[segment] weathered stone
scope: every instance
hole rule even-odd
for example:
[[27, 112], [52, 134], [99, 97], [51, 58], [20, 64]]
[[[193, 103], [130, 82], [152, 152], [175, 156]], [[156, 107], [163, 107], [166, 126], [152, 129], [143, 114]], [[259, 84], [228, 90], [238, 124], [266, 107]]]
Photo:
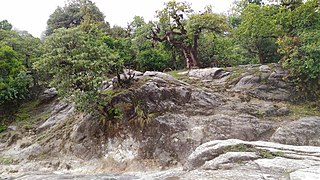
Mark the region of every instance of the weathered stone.
[[254, 160], [259, 158], [257, 154], [254, 152], [228, 152], [226, 153], [221, 155], [213, 159], [214, 160], [206, 161], [205, 164], [200, 168], [207, 170], [227, 169], [230, 169], [235, 166], [235, 162], [237, 164], [243, 163], [247, 161]]
[[259, 71], [262, 72], [270, 72], [271, 70], [269, 66], [267, 65], [262, 65], [259, 67]]
[[8, 126], [7, 130], [8, 129], [14, 131], [18, 130], [17, 129], [17, 126]]
[[[269, 65], [269, 70], [260, 65], [250, 65], [238, 68], [234, 75], [241, 74], [230, 82], [224, 83], [229, 77], [228, 72], [217, 69], [215, 73], [209, 70], [197, 70], [199, 77], [195, 77], [194, 86], [175, 79], [171, 76], [164, 73], [150, 71], [143, 74], [136, 71], [135, 77], [144, 78], [132, 87], [112, 97], [109, 105], [121, 108], [122, 119], [118, 121], [107, 121], [96, 118], [94, 113], [87, 115], [80, 113], [72, 113], [63, 120], [49, 119], [67, 113], [70, 106], [53, 101], [49, 104], [42, 104], [51, 110], [51, 116], [44, 125], [44, 129], [33, 134], [26, 133], [9, 147], [3, 145], [5, 141], [0, 141], [0, 157], [8, 157], [17, 160], [30, 159], [34, 160], [41, 159], [47, 154], [47, 162], [31, 161], [23, 161], [13, 165], [1, 165], [0, 171], [1, 177], [12, 179], [22, 177], [29, 178], [50, 179], [101, 179], [105, 178], [150, 179], [244, 179], [279, 179], [317, 177], [320, 158], [320, 147], [304, 146], [293, 146], [267, 142], [280, 125], [291, 131], [285, 136], [284, 141], [295, 143], [292, 139], [304, 142], [306, 138], [295, 138], [308, 136], [308, 142], [318, 142], [319, 138], [317, 128], [318, 121], [310, 122], [292, 126], [293, 122], [287, 123], [287, 117], [278, 117], [287, 115], [289, 111], [287, 107], [279, 107], [272, 101], [264, 100], [285, 100], [290, 98], [290, 87], [281, 80], [286, 74], [279, 66]], [[101, 172], [117, 172], [117, 175], [99, 174]], [[111, 82], [105, 82], [105, 88], [112, 88]], [[51, 161], [54, 157], [59, 157], [57, 162]]]
[[288, 107], [282, 107], [278, 109], [276, 113], [276, 115], [280, 116], [284, 116], [289, 115], [290, 111]]
[[305, 117], [287, 124], [287, 125], [278, 128], [271, 138], [272, 141], [285, 144], [300, 145], [309, 145], [320, 146], [320, 117], [314, 116], [316, 117]]
[[72, 116], [73, 113], [75, 109], [73, 105], [63, 104], [59, 104], [55, 106], [53, 113], [43, 124], [38, 127], [38, 131], [42, 131], [51, 127], [56, 124], [56, 123], [61, 122], [65, 120], [71, 116]]
[[257, 85], [260, 81], [260, 77], [255, 76], [251, 75], [249, 75], [244, 77], [236, 84], [234, 89], [237, 90], [248, 89], [254, 86], [255, 85]]
[[[256, 157], [252, 157], [255, 163], [259, 165], [259, 169], [268, 172], [282, 173], [287, 172], [293, 171], [310, 167], [317, 165], [318, 167], [320, 164], [319, 162], [320, 158], [316, 156], [320, 153], [320, 147], [304, 147], [285, 145], [267, 142], [257, 141], [243, 141], [234, 139], [224, 140], [219, 140], [211, 141], [203, 144], [196, 148], [194, 152], [189, 156], [185, 167], [190, 170], [198, 168], [202, 166], [205, 168], [209, 168], [204, 163], [219, 165], [218, 161], [219, 162], [229, 162], [220, 157], [229, 157], [225, 153], [230, 149], [235, 152], [236, 148], [240, 144], [242, 148], [238, 149], [240, 151], [248, 152], [249, 149], [251, 151], [260, 152], [262, 148], [265, 151], [260, 155], [263, 155], [269, 152], [269, 156], [274, 156], [274, 159], [268, 159], [260, 158], [255, 161]], [[242, 147], [248, 146], [248, 149]], [[247, 158], [248, 161], [251, 158]]]
[[291, 96], [291, 94], [289, 90], [280, 88], [272, 87], [271, 87], [267, 85], [262, 85], [256, 88], [252, 88], [252, 89], [248, 91], [248, 95], [249, 94], [254, 97], [264, 100], [270, 100], [285, 101], [290, 100]]
[[161, 78], [165, 80], [176, 81], [176, 79], [172, 76], [168, 74], [156, 71], [146, 71], [143, 75], [143, 76], [156, 77]]
[[128, 76], [135, 76], [135, 77], [139, 76], [143, 76], [143, 73], [142, 72], [129, 69], [125, 69], [124, 71], [124, 75], [125, 74]]
[[41, 96], [40, 94], [40, 98], [39, 96], [41, 102], [44, 103], [48, 102], [55, 98], [58, 94], [58, 90], [57, 92], [56, 88], [52, 87], [54, 88], [46, 89], [42, 94]]
[[295, 171], [290, 173], [290, 180], [318, 180], [320, 176], [320, 166], [314, 166], [316, 167], [311, 167], [307, 168], [299, 169]]
[[204, 69], [193, 69], [189, 71], [188, 75], [191, 77], [198, 78], [202, 80], [208, 80], [219, 79], [226, 76], [230, 74], [230, 72], [227, 72], [225, 71], [221, 68], [206, 68]]

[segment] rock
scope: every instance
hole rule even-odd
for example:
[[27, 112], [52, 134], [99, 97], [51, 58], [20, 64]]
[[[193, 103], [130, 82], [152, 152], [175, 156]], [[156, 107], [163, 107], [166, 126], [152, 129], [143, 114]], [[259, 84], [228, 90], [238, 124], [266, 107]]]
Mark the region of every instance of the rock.
[[258, 159], [254, 161], [259, 167], [261, 170], [266, 171], [277, 173], [293, 172], [299, 169], [304, 169], [318, 164], [317, 161], [305, 159], [293, 159], [281, 157], [274, 157], [276, 158], [266, 159]]
[[47, 129], [51, 127], [59, 122], [61, 122], [65, 120], [71, 116], [73, 116], [72, 115], [74, 111], [75, 110], [74, 105], [64, 104], [59, 104], [57, 105], [56, 105], [52, 114], [43, 124], [38, 127], [38, 131], [42, 131]]
[[54, 88], [47, 89], [44, 91], [42, 95], [41, 94], [39, 98], [42, 103], [45, 103], [50, 101], [55, 98], [58, 94], [58, 90], [57, 92], [56, 88], [52, 87]]
[[209, 80], [218, 79], [226, 76], [230, 74], [230, 72], [227, 72], [225, 71], [221, 68], [206, 68], [204, 69], [193, 69], [189, 71], [188, 75], [191, 77], [198, 78], [204, 80]]
[[17, 126], [8, 126], [7, 130], [8, 129], [14, 131], [18, 130], [17, 129]]
[[260, 64], [247, 64], [245, 65], [239, 65], [238, 67], [250, 69], [259, 67], [262, 65]]
[[295, 171], [290, 173], [290, 180], [318, 180], [320, 176], [320, 166], [314, 166], [316, 167], [312, 167], [301, 169], [299, 169]]
[[291, 122], [284, 126], [278, 128], [271, 138], [272, 141], [285, 144], [300, 145], [307, 145], [320, 146], [320, 117], [314, 116], [316, 117], [307, 117]]
[[284, 116], [289, 115], [290, 111], [288, 107], [282, 107], [278, 109], [276, 113], [278, 116]]
[[182, 71], [184, 72], [179, 72], [176, 74], [181, 75], [188, 75], [189, 72], [187, 71]]
[[257, 85], [260, 81], [260, 77], [255, 76], [251, 75], [249, 75], [244, 77], [235, 85], [234, 89], [237, 90], [248, 89], [254, 86], [255, 85]]
[[271, 71], [269, 66], [267, 65], [262, 65], [259, 67], [259, 71], [262, 72], [270, 72]]
[[[226, 162], [231, 162], [232, 158], [238, 159], [244, 158], [244, 161], [252, 161], [259, 166], [259, 170], [266, 172], [273, 172], [276, 174], [281, 174], [285, 172], [291, 172], [300, 169], [310, 168], [311, 167], [316, 166], [320, 167], [320, 159], [318, 156], [320, 152], [320, 147], [293, 146], [267, 142], [259, 141], [243, 141], [235, 139], [229, 139], [227, 140], [217, 140], [208, 142], [201, 145], [196, 148], [194, 152], [190, 154], [185, 165], [186, 168], [190, 170], [196, 169], [200, 167], [204, 168], [204, 169], [212, 167], [208, 165], [213, 165], [213, 169], [220, 165], [222, 165]], [[232, 152], [253, 152], [258, 153], [258, 156], [253, 155], [255, 154], [239, 153], [227, 153], [231, 151]], [[236, 167], [233, 164], [232, 168]]]
[[138, 142], [134, 139], [131, 137], [127, 137], [127, 138], [123, 140], [115, 138], [113, 139], [109, 139], [106, 144], [106, 149], [104, 150], [105, 154], [104, 158], [108, 159], [112, 159], [117, 162], [120, 163], [128, 163], [138, 157], [139, 142]]
[[261, 85], [256, 88], [253, 88], [246, 92], [251, 96], [264, 100], [268, 100], [283, 101], [287, 101], [291, 99], [292, 94], [291, 94], [290, 90], [281, 88], [274, 87], [266, 85]]
[[131, 75], [132, 76], [138, 77], [139, 76], [143, 76], [143, 73], [139, 71], [132, 70], [128, 69], [125, 69], [124, 72], [127, 76]]
[[143, 75], [143, 76], [156, 77], [161, 78], [165, 80], [173, 81], [177, 81], [174, 77], [168, 74], [160, 72], [154, 71], [146, 71]]
[[41, 145], [37, 143], [31, 145], [30, 146], [25, 148], [20, 151], [19, 152], [19, 157], [22, 159], [31, 159], [36, 157], [42, 153], [43, 151], [43, 149]]
[[221, 155], [216, 158], [212, 159], [214, 160], [206, 161], [205, 164], [200, 168], [207, 170], [227, 169], [230, 169], [237, 164], [247, 161], [254, 160], [259, 158], [257, 154], [254, 152], [228, 152], [226, 153]]
[[[142, 78], [143, 74], [142, 72], [128, 69], [124, 69], [124, 71], [121, 75], [120, 73], [120, 79], [124, 81], [125, 81], [131, 78], [134, 80], [138, 80]], [[112, 78], [112, 83], [110, 83], [110, 85], [108, 85], [109, 88], [112, 84], [112, 86], [116, 86], [116, 85], [118, 82], [118, 77], [116, 76]], [[106, 89], [105, 87], [102, 89]]]
[[6, 146], [8, 147], [12, 145], [17, 142], [17, 140], [21, 139], [22, 138], [20, 134], [18, 133], [14, 133], [12, 134], [11, 135], [9, 139], [8, 139], [6, 143], [7, 143]]

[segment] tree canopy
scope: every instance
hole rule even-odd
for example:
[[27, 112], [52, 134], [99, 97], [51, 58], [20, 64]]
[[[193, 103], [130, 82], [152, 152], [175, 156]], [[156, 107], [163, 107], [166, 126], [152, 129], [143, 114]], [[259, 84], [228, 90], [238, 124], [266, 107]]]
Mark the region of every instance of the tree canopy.
[[104, 21], [105, 16], [103, 14], [96, 5], [92, 1], [88, 0], [68, 0], [64, 7], [57, 7], [57, 9], [50, 16], [47, 22], [47, 26], [46, 33], [44, 33], [48, 36], [51, 35], [54, 31], [55, 30], [61, 28], [69, 28], [73, 27], [78, 26], [81, 24], [81, 22], [86, 21], [86, 23], [82, 23], [83, 27], [84, 26], [89, 26], [93, 24], [93, 23], [98, 24], [107, 31], [109, 27], [108, 23]]

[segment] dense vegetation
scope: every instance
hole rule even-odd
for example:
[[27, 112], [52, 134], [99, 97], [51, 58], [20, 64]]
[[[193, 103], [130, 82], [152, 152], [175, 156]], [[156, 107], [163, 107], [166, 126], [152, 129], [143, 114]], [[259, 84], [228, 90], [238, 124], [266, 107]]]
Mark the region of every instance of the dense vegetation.
[[[284, 0], [276, 1], [250, 0], [239, 0], [234, 2], [234, 6], [229, 15], [218, 14], [213, 12], [211, 7], [207, 6], [202, 12], [194, 12], [190, 3], [171, 1], [166, 3], [164, 8], [154, 13], [158, 19], [146, 23], [142, 17], [136, 16], [126, 27], [110, 26], [103, 14], [95, 4], [89, 0], [71, 0], [62, 7], [58, 7], [48, 19], [44, 40], [36, 39], [26, 32], [13, 30], [11, 24], [5, 20], [0, 21], [0, 112], [17, 106], [26, 99], [32, 98], [33, 92], [39, 86], [56, 86], [61, 95], [75, 101], [80, 109], [87, 111], [96, 110], [106, 117], [108, 113], [108, 100], [110, 93], [102, 90], [103, 83], [120, 74], [126, 68], [144, 71], [148, 70], [163, 71], [170, 69], [174, 70], [188, 68], [217, 66], [222, 67], [253, 63], [281, 63], [289, 72], [288, 81], [295, 83], [297, 91], [301, 92], [304, 98], [319, 98], [320, 80], [320, 21], [319, 2], [315, 0]], [[119, 88], [125, 86], [128, 82], [118, 79]]]

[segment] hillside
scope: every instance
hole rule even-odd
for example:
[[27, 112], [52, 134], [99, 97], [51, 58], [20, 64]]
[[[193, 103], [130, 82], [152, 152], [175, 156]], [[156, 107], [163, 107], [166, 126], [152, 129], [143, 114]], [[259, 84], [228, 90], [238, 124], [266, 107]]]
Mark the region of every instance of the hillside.
[[[113, 93], [109, 103], [113, 108], [113, 121], [101, 120], [91, 113], [81, 113], [76, 110], [73, 103], [67, 103], [57, 96], [57, 91], [53, 88], [44, 91], [38, 100], [26, 103], [18, 109], [15, 120], [8, 129], [0, 134], [0, 177], [7, 179], [61, 179], [66, 178], [89, 179], [245, 179], [315, 179], [320, 176], [320, 110], [316, 102], [298, 103], [292, 85], [282, 80], [288, 73], [277, 64], [249, 65], [223, 68], [193, 69], [189, 71], [173, 71], [166, 73], [151, 71], [143, 73], [136, 71], [125, 72], [134, 74], [134, 83], [130, 87], [119, 89]], [[107, 92], [116, 85], [110, 82], [103, 88]]]

